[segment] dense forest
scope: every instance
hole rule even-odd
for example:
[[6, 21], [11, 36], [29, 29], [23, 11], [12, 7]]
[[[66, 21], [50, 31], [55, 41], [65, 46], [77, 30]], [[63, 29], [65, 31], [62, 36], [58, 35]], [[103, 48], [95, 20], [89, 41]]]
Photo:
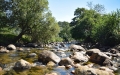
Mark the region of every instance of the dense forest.
[[116, 9], [116, 11], [111, 11], [111, 13], [107, 13], [106, 14], [104, 5], [98, 4], [92, 4], [92, 2], [88, 2], [87, 5], [89, 8], [90, 9], [84, 8], [76, 8], [73, 15], [75, 15], [74, 16], [71, 22], [65, 22], [67, 21], [61, 22], [57, 22], [55, 18], [52, 16], [52, 12], [50, 11], [48, 6], [49, 2], [46, 0], [0, 0], [0, 45], [6, 45], [12, 43], [24, 43], [28, 42], [43, 43], [43, 44], [51, 42], [55, 42], [68, 41], [75, 40], [87, 43], [98, 43], [102, 45], [114, 46], [120, 43], [120, 9]]

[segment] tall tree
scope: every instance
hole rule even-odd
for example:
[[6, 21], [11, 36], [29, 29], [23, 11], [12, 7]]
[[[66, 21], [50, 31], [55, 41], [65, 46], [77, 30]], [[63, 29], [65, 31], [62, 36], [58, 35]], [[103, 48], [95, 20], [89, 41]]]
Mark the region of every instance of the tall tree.
[[72, 25], [73, 27], [73, 29], [71, 30], [73, 38], [78, 39], [83, 39], [87, 41], [93, 41], [90, 39], [94, 37], [91, 37], [95, 34], [96, 30], [95, 27], [96, 29], [96, 24], [100, 22], [96, 21], [99, 19], [100, 15], [100, 14], [93, 10], [89, 10], [84, 8], [77, 8], [75, 11], [74, 15], [76, 16], [74, 17], [72, 22], [70, 23], [74, 25]]
[[23, 36], [21, 35], [27, 34], [32, 32], [32, 30], [41, 24], [40, 22], [43, 18], [43, 14], [48, 11], [48, 1], [46, 0], [9, 0], [8, 3], [9, 1], [9, 6], [10, 6], [8, 10], [11, 11], [11, 15], [9, 16], [9, 20], [10, 24], [9, 25], [14, 27], [15, 26], [20, 28], [21, 29], [20, 33], [14, 40], [15, 42], [21, 38]]

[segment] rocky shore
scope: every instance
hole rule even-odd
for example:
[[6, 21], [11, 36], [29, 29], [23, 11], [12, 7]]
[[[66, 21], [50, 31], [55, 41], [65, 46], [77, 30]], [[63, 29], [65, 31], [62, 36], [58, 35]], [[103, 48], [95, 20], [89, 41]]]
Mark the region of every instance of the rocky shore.
[[[50, 71], [52, 72], [45, 73], [45, 75], [57, 75], [62, 74], [58, 71], [59, 72], [54, 71], [55, 68], [67, 69], [71, 69], [72, 68], [71, 72], [67, 73], [66, 71], [66, 75], [117, 75], [119, 74], [120, 58], [120, 52], [119, 54], [120, 49], [120, 45], [115, 46], [115, 47], [104, 50], [104, 51], [97, 48], [93, 48], [89, 49], [85, 48], [82, 46], [73, 44], [69, 44], [67, 47], [65, 43], [58, 43], [56, 44], [52, 43], [48, 45], [47, 44], [45, 48], [41, 47], [37, 47], [37, 45], [36, 44], [32, 44], [26, 45], [28, 47], [18, 47], [12, 44], [9, 45], [5, 47], [4, 46], [0, 46], [0, 52], [1, 56], [0, 63], [0, 71], [9, 71], [12, 69], [21, 71], [27, 70], [31, 70], [31, 68], [36, 67], [50, 67], [54, 68]], [[10, 61], [8, 64], [7, 62], [3, 63], [3, 59], [2, 55], [8, 55], [6, 54], [10, 55], [8, 56], [13, 58], [10, 60], [14, 60], [16, 61], [12, 61], [12, 63], [10, 66]], [[8, 58], [4, 59], [6, 60], [10, 59]], [[16, 59], [16, 57], [20, 57], [18, 58]], [[69, 54], [66, 53], [70, 52], [69, 53]], [[37, 48], [32, 48], [35, 47]], [[21, 54], [21, 58], [20, 56]], [[9, 67], [8, 65], [9, 64]]]

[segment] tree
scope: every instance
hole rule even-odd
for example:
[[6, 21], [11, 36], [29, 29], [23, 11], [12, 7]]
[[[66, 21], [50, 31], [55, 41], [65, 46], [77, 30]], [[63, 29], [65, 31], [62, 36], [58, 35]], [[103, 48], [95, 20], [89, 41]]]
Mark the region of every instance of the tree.
[[34, 42], [38, 42], [38, 41], [45, 44], [46, 43], [50, 42], [53, 41], [51, 42], [55, 41], [55, 36], [56, 38], [58, 34], [60, 29], [59, 28], [58, 23], [56, 22], [54, 17], [51, 16], [53, 15], [49, 12], [45, 14], [44, 15], [43, 21], [42, 19], [40, 23], [42, 23], [38, 26], [34, 28], [33, 29], [31, 34], [30, 34]]
[[2, 0], [0, 0], [0, 32], [1, 30], [1, 29], [7, 26], [7, 16], [5, 12], [6, 7], [4, 6], [8, 3], [6, 1]]
[[[119, 34], [120, 30], [120, 10], [116, 10], [118, 11], [115, 11], [104, 16], [104, 21], [105, 19], [104, 25], [101, 29], [101, 31], [99, 33], [100, 37], [99, 42], [100, 40], [102, 44], [106, 45], [113, 46], [117, 44], [119, 44], [120, 40], [119, 37], [120, 39], [120, 32]], [[103, 38], [105, 39], [102, 39]]]
[[46, 0], [9, 0], [8, 3], [9, 1], [9, 6], [8, 10], [12, 12], [11, 13], [9, 17], [9, 25], [13, 27], [19, 27], [21, 30], [19, 34], [14, 40], [15, 42], [19, 40], [22, 36], [22, 35], [26, 34], [30, 34], [34, 28], [39, 27], [37, 26], [41, 25], [41, 20], [43, 20], [43, 14], [45, 14], [48, 10], [48, 1]]
[[77, 8], [74, 13], [75, 18], [74, 16], [72, 23], [71, 21], [70, 25], [72, 27], [71, 34], [72, 32], [72, 37], [76, 39], [77, 40], [81, 40], [88, 43], [89, 42], [102, 44], [101, 45], [113, 46], [116, 45], [120, 43], [120, 9], [116, 9], [118, 10], [111, 13], [107, 14], [104, 13], [105, 9], [104, 6], [99, 4], [93, 5], [92, 2], [88, 3], [89, 8], [90, 8], [89, 10], [84, 8]]
[[63, 22], [59, 21], [58, 23], [61, 29], [59, 35], [62, 39], [63, 37], [63, 41], [70, 41], [72, 39], [71, 36], [70, 29], [71, 29], [68, 22], [64, 21]]
[[95, 5], [91, 2], [87, 2], [87, 6], [91, 9], [89, 10], [95, 10], [97, 12], [101, 14], [104, 14], [105, 13], [105, 9], [104, 5], [99, 4], [95, 4]]
[[75, 11], [74, 15], [76, 16], [74, 17], [72, 22], [71, 23], [73, 27], [71, 31], [72, 35], [72, 37], [78, 40], [81, 40], [79, 39], [86, 41], [92, 42], [92, 39], [96, 31], [97, 26], [96, 25], [100, 22], [96, 21], [99, 19], [100, 15], [100, 14], [93, 10], [89, 10], [84, 8], [77, 8]]

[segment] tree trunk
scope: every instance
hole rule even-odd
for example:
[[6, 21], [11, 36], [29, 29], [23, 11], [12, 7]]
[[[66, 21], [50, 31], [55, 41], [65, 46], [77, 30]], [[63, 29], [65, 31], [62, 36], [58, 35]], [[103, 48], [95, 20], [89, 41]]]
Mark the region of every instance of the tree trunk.
[[21, 38], [23, 37], [21, 36], [23, 36], [25, 32], [23, 30], [18, 36], [13, 39], [14, 44], [15, 43]]

